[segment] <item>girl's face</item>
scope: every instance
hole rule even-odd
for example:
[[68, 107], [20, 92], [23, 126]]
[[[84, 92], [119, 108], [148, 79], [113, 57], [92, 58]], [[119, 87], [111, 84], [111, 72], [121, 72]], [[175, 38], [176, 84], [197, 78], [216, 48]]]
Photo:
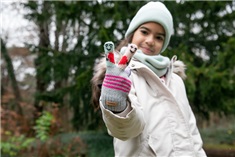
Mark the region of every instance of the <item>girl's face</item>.
[[155, 55], [159, 54], [161, 50], [164, 43], [165, 37], [165, 33], [164, 29], [160, 24], [153, 22], [149, 22], [141, 25], [139, 27], [134, 33], [131, 43], [136, 44], [138, 48], [138, 49], [142, 50], [143, 53], [147, 55]]

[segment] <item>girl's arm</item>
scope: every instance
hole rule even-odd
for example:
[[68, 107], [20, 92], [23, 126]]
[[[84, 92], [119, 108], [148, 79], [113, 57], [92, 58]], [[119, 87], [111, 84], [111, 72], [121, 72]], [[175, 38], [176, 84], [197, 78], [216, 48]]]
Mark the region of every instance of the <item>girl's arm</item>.
[[116, 114], [107, 109], [105, 109], [101, 101], [100, 104], [101, 109], [102, 113], [102, 116], [106, 126], [110, 135], [121, 140], [125, 140], [138, 136], [143, 130], [145, 126], [145, 123], [142, 108], [138, 103], [137, 99], [134, 93], [135, 93], [134, 88], [132, 87], [130, 92], [128, 101], [127, 102], [128, 106], [127, 107], [123, 112]]

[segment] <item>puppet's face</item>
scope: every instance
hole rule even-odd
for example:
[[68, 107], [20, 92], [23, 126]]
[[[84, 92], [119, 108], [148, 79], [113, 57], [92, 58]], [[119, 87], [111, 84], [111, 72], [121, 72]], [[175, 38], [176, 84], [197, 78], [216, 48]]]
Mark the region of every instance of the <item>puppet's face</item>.
[[111, 42], [106, 42], [104, 46], [105, 51], [108, 52], [114, 51], [114, 44]]
[[133, 44], [131, 44], [130, 47], [130, 51], [131, 53], [135, 53], [137, 49], [137, 46]]

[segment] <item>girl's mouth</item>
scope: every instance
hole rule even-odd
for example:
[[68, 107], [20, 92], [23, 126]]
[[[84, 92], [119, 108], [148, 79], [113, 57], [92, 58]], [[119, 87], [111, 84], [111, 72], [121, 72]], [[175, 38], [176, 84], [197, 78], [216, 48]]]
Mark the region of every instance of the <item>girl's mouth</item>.
[[153, 50], [150, 48], [144, 47], [140, 47], [140, 49], [144, 52], [142, 53], [149, 54], [151, 54], [149, 55], [153, 54]]

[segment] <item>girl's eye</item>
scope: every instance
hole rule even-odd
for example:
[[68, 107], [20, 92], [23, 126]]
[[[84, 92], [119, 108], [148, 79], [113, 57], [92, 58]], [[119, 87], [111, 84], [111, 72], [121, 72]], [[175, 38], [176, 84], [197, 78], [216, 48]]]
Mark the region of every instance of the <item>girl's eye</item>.
[[164, 37], [162, 36], [156, 36], [156, 39], [162, 41], [164, 41]]
[[142, 34], [147, 35], [149, 33], [145, 30], [140, 30]]

